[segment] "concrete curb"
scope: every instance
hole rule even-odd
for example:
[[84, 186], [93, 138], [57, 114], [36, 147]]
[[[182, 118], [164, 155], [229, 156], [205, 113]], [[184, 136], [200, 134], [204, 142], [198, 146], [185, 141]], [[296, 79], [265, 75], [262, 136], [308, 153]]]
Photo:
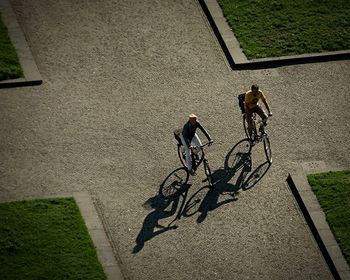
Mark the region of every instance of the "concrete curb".
[[24, 200], [41, 199], [52, 198], [73, 197], [77, 204], [79, 208], [91, 238], [95, 246], [99, 261], [100, 261], [107, 276], [107, 279], [112, 280], [123, 280], [124, 278], [115, 257], [110, 243], [105, 232], [104, 226], [99, 217], [93, 202], [92, 198], [88, 192], [76, 192], [72, 194], [57, 195], [41, 197], [30, 197], [16, 198], [15, 200], [11, 200], [1, 201], [2, 202], [7, 202]]
[[288, 65], [310, 63], [350, 59], [350, 50], [305, 54], [270, 58], [256, 59], [248, 60], [244, 54], [236, 37], [227, 23], [220, 7], [216, 0], [199, 0], [199, 2], [217, 38], [232, 69], [249, 69], [270, 68]]
[[301, 168], [297, 171], [289, 175], [287, 181], [310, 228], [321, 251], [335, 279], [350, 279], [350, 268], [345, 259], [333, 234], [330, 229], [325, 216], [319, 204], [317, 199], [308, 183], [306, 175], [308, 174], [332, 171], [339, 171], [345, 169], [328, 167], [323, 161], [317, 161], [313, 162], [307, 162], [301, 163]]
[[28, 45], [22, 30], [19, 25], [17, 21], [16, 17], [8, 0], [0, 0], [0, 8], [2, 16], [4, 23], [8, 29], [8, 31], [11, 41], [15, 48], [21, 64], [24, 74], [24, 78], [13, 79], [9, 80], [0, 81], [0, 88], [18, 87], [39, 85], [43, 82], [34, 59]]
[[95, 245], [98, 256], [101, 263], [109, 280], [122, 280], [124, 279], [118, 264], [115, 258], [111, 245], [107, 236], [102, 222], [99, 217], [90, 194], [87, 192], [81, 192], [77, 193], [73, 193], [73, 196], [79, 206], [82, 215], [84, 219], [89, 232], [92, 239]]

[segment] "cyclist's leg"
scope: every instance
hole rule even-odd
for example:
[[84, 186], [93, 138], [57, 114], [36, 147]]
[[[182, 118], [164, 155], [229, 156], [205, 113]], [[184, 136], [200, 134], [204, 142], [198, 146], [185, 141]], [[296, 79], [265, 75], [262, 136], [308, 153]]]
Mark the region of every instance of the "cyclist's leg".
[[192, 140], [194, 143], [197, 149], [196, 149], [198, 153], [200, 147], [202, 146], [201, 140], [200, 139], [196, 133], [195, 134]]
[[257, 114], [258, 114], [263, 121], [263, 122], [266, 127], [267, 123], [267, 115], [263, 109], [259, 106], [257, 106], [256, 109]]
[[253, 124], [252, 121], [253, 123], [252, 115], [252, 111], [250, 110], [246, 110], [246, 118], [248, 126], [248, 131], [250, 139], [252, 139], [252, 128]]
[[186, 143], [186, 142], [183, 137], [182, 133], [181, 132], [180, 136], [183, 147], [184, 145], [186, 159], [186, 163], [188, 171], [191, 171], [192, 167], [192, 158], [191, 160], [190, 150]]

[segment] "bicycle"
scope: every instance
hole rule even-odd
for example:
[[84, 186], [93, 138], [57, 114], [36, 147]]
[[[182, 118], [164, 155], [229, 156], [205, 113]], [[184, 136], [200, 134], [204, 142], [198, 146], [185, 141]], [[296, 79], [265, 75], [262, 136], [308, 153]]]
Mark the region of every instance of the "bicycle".
[[[200, 164], [203, 162], [204, 169], [210, 189], [214, 187], [211, 170], [207, 159], [205, 156], [204, 147], [213, 143], [209, 142], [204, 144], [199, 147], [191, 147], [190, 150], [191, 152], [192, 168], [195, 172], [196, 171]], [[176, 140], [178, 141], [177, 146], [177, 150], [179, 158], [181, 163], [186, 169], [187, 170], [186, 160], [185, 149], [183, 145], [182, 144], [180, 136], [179, 136], [181, 132], [179, 130], [175, 130], [174, 133]]]
[[[252, 120], [253, 118], [252, 127], [252, 137], [250, 137], [248, 129], [248, 125], [245, 112], [243, 115], [243, 124], [245, 132], [247, 137], [251, 142], [252, 143], [256, 143], [263, 142], [264, 149], [265, 153], [267, 159], [270, 164], [272, 163], [272, 153], [271, 151], [269, 137], [265, 129], [266, 128], [266, 124], [267, 123], [262, 120], [263, 119], [257, 120], [257, 113], [253, 111]], [[258, 125], [259, 129], [257, 131], [257, 127]]]

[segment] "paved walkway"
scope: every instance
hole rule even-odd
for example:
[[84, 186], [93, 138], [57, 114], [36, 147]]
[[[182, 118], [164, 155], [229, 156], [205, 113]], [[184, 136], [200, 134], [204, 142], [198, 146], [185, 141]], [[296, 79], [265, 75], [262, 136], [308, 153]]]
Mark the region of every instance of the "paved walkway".
[[[43, 80], [41, 87], [6, 89], [0, 90], [0, 191], [2, 199], [87, 191], [94, 196], [108, 226], [122, 271], [127, 279], [332, 279], [328, 269], [286, 183], [287, 175], [298, 167], [301, 161], [323, 160], [335, 166], [350, 167], [349, 149], [350, 123], [348, 84], [350, 76], [350, 61], [342, 61], [292, 66], [266, 70], [231, 71], [197, 1], [73, 1], [64, 0], [47, 2], [13, 0], [13, 8], [23, 29]], [[202, 182], [204, 172], [191, 179], [187, 199], [195, 194], [205, 201], [208, 212], [204, 220], [199, 218], [200, 212], [176, 222], [177, 228], [152, 235], [149, 231], [158, 224], [165, 226], [175, 217], [167, 217], [175, 202], [162, 204], [155, 198], [161, 182], [179, 165], [172, 130], [185, 122], [189, 113], [196, 112], [215, 140], [215, 145], [207, 151], [212, 168], [220, 175], [227, 154], [244, 137], [236, 95], [248, 89], [253, 82], [259, 83], [268, 96], [274, 115], [269, 124], [274, 161], [262, 179], [252, 188], [246, 191], [240, 190], [236, 200], [218, 193], [208, 194]], [[264, 162], [262, 147], [256, 146], [252, 155], [252, 172]], [[233, 189], [238, 178], [234, 177], [219, 190]], [[145, 242], [135, 250], [138, 235]], [[146, 201], [155, 201], [150, 208]], [[244, 148], [240, 145], [232, 153]]]

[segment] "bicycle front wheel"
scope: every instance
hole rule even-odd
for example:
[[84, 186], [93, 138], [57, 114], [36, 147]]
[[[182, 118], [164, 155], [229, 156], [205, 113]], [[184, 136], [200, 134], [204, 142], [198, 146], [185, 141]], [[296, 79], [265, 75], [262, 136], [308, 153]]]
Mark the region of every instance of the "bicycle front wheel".
[[211, 171], [208, 161], [205, 158], [204, 160], [204, 170], [208, 180], [209, 187], [212, 188], [213, 188], [212, 174]]
[[267, 160], [271, 165], [272, 162], [272, 154], [270, 144], [269, 138], [267, 134], [264, 134], [263, 137], [263, 142], [265, 153]]

